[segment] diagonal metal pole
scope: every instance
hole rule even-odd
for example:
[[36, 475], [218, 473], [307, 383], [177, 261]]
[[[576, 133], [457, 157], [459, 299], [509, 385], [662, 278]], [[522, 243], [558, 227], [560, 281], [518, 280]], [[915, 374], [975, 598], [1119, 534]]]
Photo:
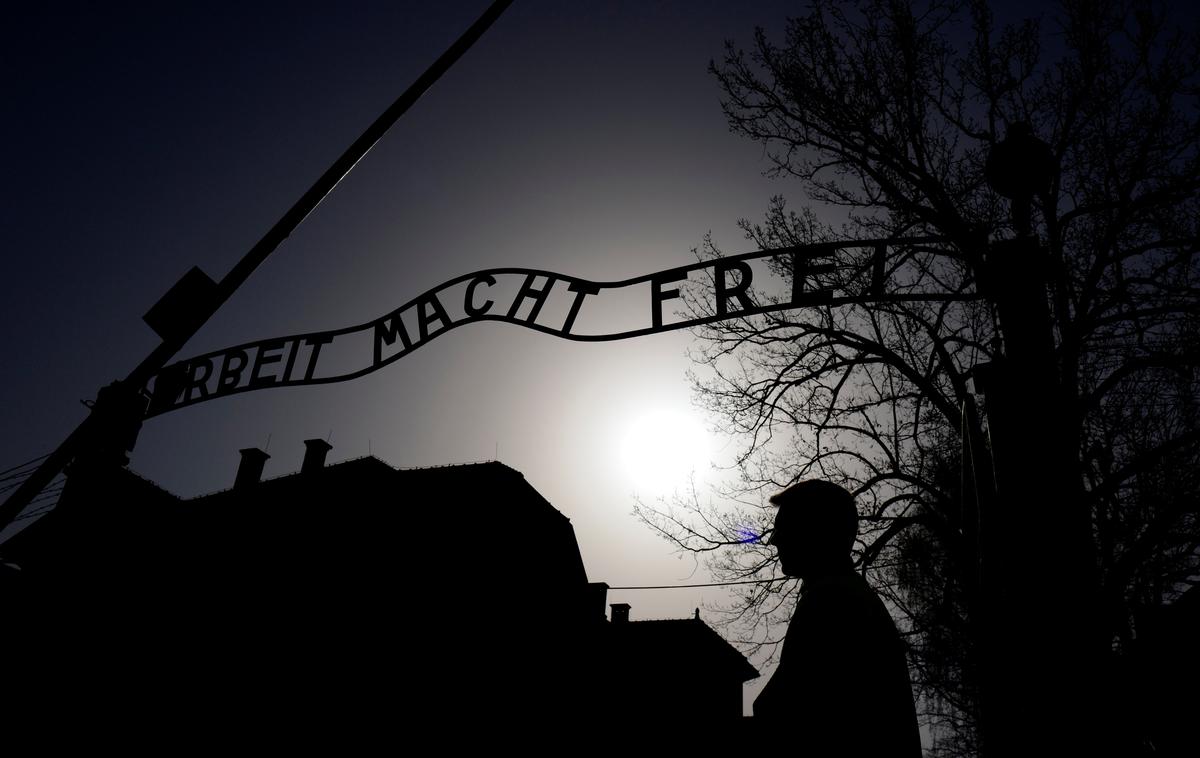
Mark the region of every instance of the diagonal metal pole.
[[[513, 1], [496, 0], [406, 91], [381, 114], [214, 287], [198, 313], [190, 314], [185, 327], [168, 333], [163, 340], [124, 380], [126, 387], [143, 388], [186, 343], [269, 255], [285, 240], [355, 166], [389, 129], [487, 30]], [[96, 422], [96, 414], [92, 413], [63, 441], [0, 507], [0, 528], [13, 522], [25, 507], [78, 454]]]

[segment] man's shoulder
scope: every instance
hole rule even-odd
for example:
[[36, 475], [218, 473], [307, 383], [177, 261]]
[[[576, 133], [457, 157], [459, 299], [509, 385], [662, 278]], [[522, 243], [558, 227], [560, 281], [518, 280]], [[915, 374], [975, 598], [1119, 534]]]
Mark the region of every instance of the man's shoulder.
[[851, 571], [813, 580], [808, 587], [803, 588], [802, 598], [806, 603], [851, 602], [871, 605], [881, 602], [875, 592], [860, 574]]
[[819, 616], [843, 625], [854, 627], [862, 631], [866, 628], [885, 626], [894, 632], [895, 625], [883, 602], [862, 576], [853, 571], [831, 577], [825, 577], [813, 583], [804, 594], [796, 611], [808, 617]]

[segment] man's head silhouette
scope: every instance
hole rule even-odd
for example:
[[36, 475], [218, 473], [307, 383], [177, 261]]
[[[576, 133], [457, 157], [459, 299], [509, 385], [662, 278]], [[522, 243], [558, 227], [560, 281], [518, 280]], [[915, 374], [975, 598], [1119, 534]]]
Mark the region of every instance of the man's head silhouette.
[[830, 482], [821, 480], [808, 480], [793, 485], [769, 500], [779, 508], [769, 543], [777, 549], [782, 570], [785, 574], [802, 578], [809, 578], [842, 570], [850, 564], [850, 552], [857, 534], [857, 512], [852, 495], [843, 488]]

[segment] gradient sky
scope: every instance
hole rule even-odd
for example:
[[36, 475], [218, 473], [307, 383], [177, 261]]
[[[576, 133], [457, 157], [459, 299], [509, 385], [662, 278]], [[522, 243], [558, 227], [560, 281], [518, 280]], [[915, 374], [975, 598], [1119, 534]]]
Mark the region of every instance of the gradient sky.
[[[140, 316], [193, 264], [218, 280], [358, 134], [481, 13], [487, 2], [259, 5], [206, 2], [130, 9], [56, 7], [20, 10], [6, 22], [3, 223], [3, 340], [0, 469], [51, 451], [87, 412], [78, 402], [127, 372], [158, 342]], [[452, 276], [487, 267], [526, 265], [594, 279], [624, 278], [690, 262], [706, 231], [731, 252], [749, 251], [734, 222], [761, 214], [771, 194], [788, 189], [761, 176], [766, 164], [758, 147], [729, 133], [707, 65], [728, 38], [749, 42], [755, 25], [780, 28], [787, 4], [518, 2], [408, 114], [188, 345], [180, 357], [260, 338], [344, 326], [374, 319]], [[707, 581], [689, 557], [681, 559], [630, 516], [639, 483], [622, 460], [621, 439], [646, 415], [664, 411], [692, 414], [685, 332], [606, 344], [572, 343], [504, 324], [484, 323], [457, 330], [384, 370], [350, 383], [252, 393], [182, 409], [145, 424], [130, 467], [184, 497], [228, 487], [242, 447], [269, 447], [268, 477], [298, 469], [305, 438], [332, 434], [331, 462], [372, 453], [395, 466], [425, 466], [496, 458], [517, 469], [574, 524], [590, 579], [617, 586]], [[630, 602], [634, 618], [685, 617], [720, 591], [611, 592], [609, 602]], [[463, 513], [431, 505], [413, 516], [414, 535], [451, 534]]]

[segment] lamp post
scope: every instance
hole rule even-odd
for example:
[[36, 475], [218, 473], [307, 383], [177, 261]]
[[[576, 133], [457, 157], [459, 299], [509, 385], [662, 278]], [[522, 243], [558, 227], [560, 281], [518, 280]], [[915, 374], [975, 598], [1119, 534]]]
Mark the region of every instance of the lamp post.
[[1051, 209], [1049, 190], [1055, 163], [1049, 146], [1037, 138], [1027, 124], [1014, 124], [988, 157], [985, 174], [991, 188], [1010, 200], [1015, 238], [991, 243], [984, 263], [988, 297], [996, 306], [1004, 350], [985, 375], [983, 386], [996, 474], [996, 499], [980, 516], [982, 597], [981, 736], [985, 755], [1061, 754], [1096, 755], [1106, 724], [1102, 706], [1103, 626], [1097, 623], [1097, 587], [1088, 513], [1084, 503], [1075, 439], [1071, 430], [1074, 389], [1063, 385], [1048, 298], [1049, 253], [1032, 232], [1032, 203], [1037, 196]]

